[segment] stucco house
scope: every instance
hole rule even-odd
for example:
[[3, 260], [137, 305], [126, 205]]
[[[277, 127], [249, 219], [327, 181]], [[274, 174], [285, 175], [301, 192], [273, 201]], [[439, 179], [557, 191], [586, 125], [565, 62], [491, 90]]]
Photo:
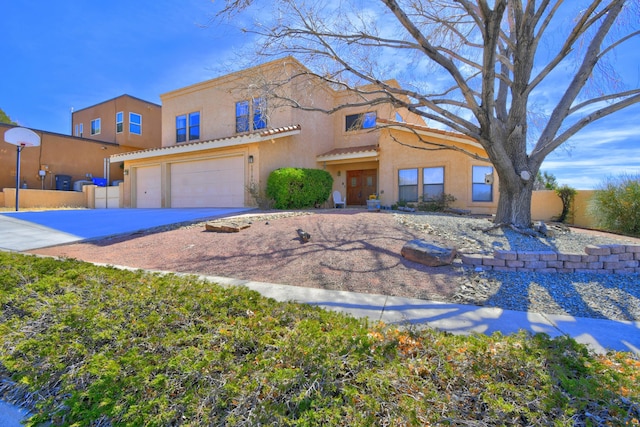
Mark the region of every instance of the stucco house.
[[111, 142], [123, 147], [142, 149], [159, 147], [161, 138], [161, 106], [127, 94], [119, 96], [72, 112], [72, 128], [73, 136], [87, 139]]
[[[251, 185], [263, 188], [271, 172], [281, 166], [326, 169], [334, 177], [334, 190], [340, 191], [348, 205], [364, 205], [371, 195], [376, 195], [384, 207], [399, 201], [413, 201], [445, 192], [457, 198], [453, 206], [479, 213], [494, 213], [497, 203], [497, 190], [492, 165], [454, 150], [426, 151], [424, 141], [460, 147], [481, 156], [485, 153], [479, 144], [466, 136], [429, 128], [419, 116], [385, 103], [368, 104], [361, 101], [362, 107], [338, 108], [354, 97], [354, 93], [332, 87], [313, 77], [303, 65], [293, 58], [288, 57], [162, 94], [162, 134], [160, 147], [111, 155], [111, 164], [124, 162], [124, 207], [239, 207], [255, 205], [247, 189]], [[298, 100], [308, 108], [296, 108], [291, 100]]]

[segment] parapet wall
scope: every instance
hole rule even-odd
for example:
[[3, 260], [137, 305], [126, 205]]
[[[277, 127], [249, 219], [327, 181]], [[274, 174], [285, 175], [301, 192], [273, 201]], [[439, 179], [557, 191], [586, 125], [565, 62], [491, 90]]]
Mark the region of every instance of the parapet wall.
[[598, 246], [590, 245], [585, 248], [585, 254], [568, 254], [551, 251], [516, 251], [496, 250], [493, 255], [466, 254], [460, 253], [463, 264], [467, 266], [478, 267], [487, 270], [518, 272], [571, 273], [586, 273], [621, 274], [640, 273], [640, 245], [604, 245]]

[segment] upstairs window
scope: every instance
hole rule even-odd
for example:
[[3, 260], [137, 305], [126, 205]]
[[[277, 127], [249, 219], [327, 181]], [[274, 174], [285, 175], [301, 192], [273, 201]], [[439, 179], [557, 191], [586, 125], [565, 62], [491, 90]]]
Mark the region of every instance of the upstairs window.
[[176, 142], [179, 143], [187, 141], [198, 140], [200, 139], [200, 112], [190, 112], [192, 113], [176, 116]]
[[493, 202], [493, 167], [489, 166], [472, 166], [472, 201], [477, 202]]
[[193, 112], [189, 114], [189, 140], [200, 140], [200, 112]]
[[187, 115], [180, 115], [176, 117], [176, 142], [178, 143], [185, 142], [187, 138]]
[[444, 167], [431, 167], [423, 169], [423, 200], [428, 201], [438, 200], [444, 193]]
[[141, 134], [142, 124], [142, 117], [141, 115], [136, 113], [130, 112], [129, 115], [129, 131], [130, 133], [139, 135]]
[[241, 101], [236, 103], [236, 132], [238, 133], [249, 132], [255, 130], [267, 128], [266, 105], [263, 98], [257, 98], [250, 101]]
[[263, 98], [253, 99], [253, 130], [264, 129], [266, 128], [266, 111], [265, 104]]
[[365, 129], [370, 129], [376, 127], [376, 112], [369, 112], [363, 113], [349, 115], [345, 116], [345, 131], [353, 131]]
[[117, 112], [116, 115], [116, 133], [122, 133], [123, 131], [123, 112]]
[[91, 121], [91, 135], [96, 135], [101, 133], [101, 119], [99, 118]]

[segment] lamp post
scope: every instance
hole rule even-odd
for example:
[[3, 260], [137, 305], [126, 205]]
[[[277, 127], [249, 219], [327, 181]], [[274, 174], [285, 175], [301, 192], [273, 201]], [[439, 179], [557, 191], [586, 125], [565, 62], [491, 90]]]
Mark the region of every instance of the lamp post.
[[20, 169], [21, 151], [26, 147], [40, 146], [40, 137], [34, 132], [25, 128], [18, 127], [10, 129], [5, 132], [5, 142], [17, 146], [16, 171], [16, 193], [15, 210], [19, 211], [19, 199], [20, 177]]

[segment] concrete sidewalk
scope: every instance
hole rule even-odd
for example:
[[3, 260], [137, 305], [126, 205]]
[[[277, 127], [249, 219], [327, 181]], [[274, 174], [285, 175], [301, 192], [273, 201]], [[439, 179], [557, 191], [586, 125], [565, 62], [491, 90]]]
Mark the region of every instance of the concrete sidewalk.
[[640, 355], [640, 322], [618, 321], [506, 310], [498, 308], [463, 305], [390, 296], [326, 290], [240, 280], [220, 277], [201, 276], [206, 279], [224, 285], [243, 286], [256, 291], [262, 295], [280, 301], [291, 301], [313, 305], [327, 309], [347, 313], [357, 317], [368, 318], [374, 321], [380, 320], [388, 324], [423, 326], [458, 334], [480, 333], [489, 335], [495, 332], [509, 334], [524, 330], [534, 333], [545, 333], [552, 337], [567, 335], [591, 348], [594, 352], [603, 354], [610, 350], [630, 352]]

